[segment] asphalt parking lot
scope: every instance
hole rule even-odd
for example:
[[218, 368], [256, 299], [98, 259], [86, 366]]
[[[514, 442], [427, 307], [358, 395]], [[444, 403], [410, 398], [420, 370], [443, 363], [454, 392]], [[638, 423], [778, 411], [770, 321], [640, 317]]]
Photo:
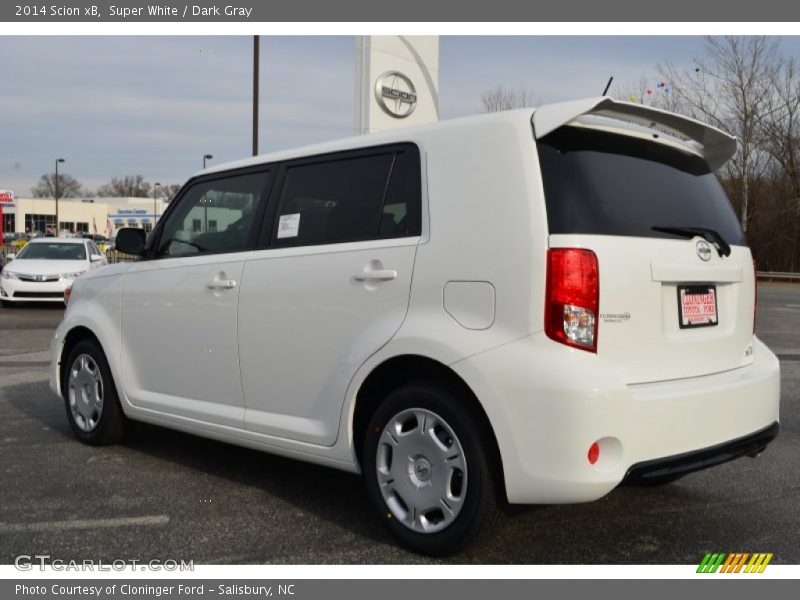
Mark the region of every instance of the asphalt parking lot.
[[[400, 550], [370, 513], [359, 476], [347, 474], [142, 424], [131, 440], [121, 445], [96, 449], [76, 442], [66, 421], [63, 404], [49, 392], [48, 381], [48, 341], [63, 312], [60, 308], [31, 307], [0, 310], [0, 563], [9, 564], [20, 554], [48, 554], [55, 560], [194, 560], [196, 564], [267, 563], [427, 563], [431, 560]], [[762, 283], [759, 287], [758, 335], [781, 357], [782, 379], [781, 435], [758, 459], [742, 459], [659, 488], [620, 487], [599, 502], [582, 505], [514, 508], [495, 537], [466, 553], [448, 560], [457, 563], [610, 563], [697, 564], [707, 551], [774, 552], [773, 563], [800, 564], [800, 285]]]

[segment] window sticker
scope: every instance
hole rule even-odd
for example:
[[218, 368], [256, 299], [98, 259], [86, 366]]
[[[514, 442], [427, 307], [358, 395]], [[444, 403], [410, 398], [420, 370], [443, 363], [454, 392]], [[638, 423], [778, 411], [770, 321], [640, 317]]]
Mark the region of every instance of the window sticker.
[[277, 235], [277, 239], [297, 237], [298, 236], [300, 220], [300, 213], [292, 213], [294, 214], [280, 215], [279, 224]]

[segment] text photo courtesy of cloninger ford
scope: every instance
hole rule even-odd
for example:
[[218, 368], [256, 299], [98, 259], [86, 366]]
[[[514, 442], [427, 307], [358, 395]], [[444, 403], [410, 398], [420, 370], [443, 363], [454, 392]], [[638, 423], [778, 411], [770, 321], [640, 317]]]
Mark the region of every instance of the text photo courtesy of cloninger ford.
[[686, 565], [686, 573], [757, 574], [800, 561], [800, 518], [796, 509], [800, 410], [800, 38], [788, 36], [189, 36], [0, 36], [4, 90], [0, 98], [0, 219], [3, 241], [0, 280], [0, 562], [24, 571], [76, 563], [138, 565], [156, 571], [191, 571], [195, 565], [276, 564]]

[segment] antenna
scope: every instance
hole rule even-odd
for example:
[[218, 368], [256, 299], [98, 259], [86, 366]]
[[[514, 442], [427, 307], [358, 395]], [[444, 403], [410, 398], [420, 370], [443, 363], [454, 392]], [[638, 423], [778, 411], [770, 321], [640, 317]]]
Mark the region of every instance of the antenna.
[[602, 94], [602, 96], [606, 96], [611, 84], [613, 80], [613, 76], [612, 75], [609, 79], [607, 84]]

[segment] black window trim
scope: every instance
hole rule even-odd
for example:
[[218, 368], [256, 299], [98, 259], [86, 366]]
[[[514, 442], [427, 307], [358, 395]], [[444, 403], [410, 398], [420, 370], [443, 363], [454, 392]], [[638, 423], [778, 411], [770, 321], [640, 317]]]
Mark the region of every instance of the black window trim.
[[[273, 180], [266, 217], [263, 222], [255, 250], [291, 248], [300, 248], [318, 246], [419, 237], [422, 233], [423, 199], [423, 182], [422, 153], [417, 143], [410, 141], [406, 141], [316, 154], [282, 161], [279, 166], [277, 175]], [[401, 151], [411, 151], [417, 166], [420, 182], [418, 199], [419, 223], [420, 232], [407, 235], [380, 235], [380, 219], [374, 236], [365, 239], [361, 238], [298, 244], [288, 237], [286, 241], [277, 239], [278, 213], [281, 194], [284, 188], [288, 169], [293, 167], [390, 154], [393, 155], [381, 203], [381, 214], [386, 200], [397, 156]]]
[[155, 252], [160, 245], [164, 224], [185, 196], [188, 190], [198, 184], [206, 183], [229, 178], [254, 174], [267, 173], [277, 174], [279, 162], [270, 162], [255, 165], [199, 175], [188, 180], [182, 187], [169, 204], [156, 225], [149, 239], [145, 249], [145, 254], [141, 260], [166, 260], [172, 258], [182, 258], [218, 255], [252, 251], [256, 247], [265, 214], [272, 196], [276, 176], [270, 176], [266, 185], [262, 191], [258, 207], [253, 217], [254, 225], [244, 248], [219, 252], [210, 252], [179, 257], [159, 256]]

